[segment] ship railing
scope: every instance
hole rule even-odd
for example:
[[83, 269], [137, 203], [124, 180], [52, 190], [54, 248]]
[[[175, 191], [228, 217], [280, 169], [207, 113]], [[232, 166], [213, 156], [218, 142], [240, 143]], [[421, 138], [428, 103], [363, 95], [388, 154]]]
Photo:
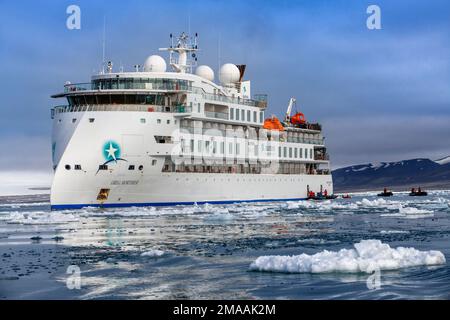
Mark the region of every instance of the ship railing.
[[120, 111], [143, 112], [158, 112], [181, 113], [191, 113], [191, 108], [185, 105], [169, 106], [147, 105], [83, 105], [77, 106], [63, 105], [61, 106], [56, 106], [51, 109], [51, 114], [52, 120], [56, 114], [70, 112], [79, 112], [102, 111]]
[[287, 142], [298, 143], [312, 144], [319, 145], [323, 145], [324, 143], [324, 138], [320, 139], [316, 139], [298, 138], [289, 138], [288, 137]]
[[133, 90], [153, 90], [176, 91], [184, 91], [199, 94], [206, 100], [223, 102], [256, 107], [263, 108], [263, 109], [267, 107], [267, 95], [255, 95], [255, 99], [245, 99], [238, 97], [229, 97], [224, 95], [207, 93], [201, 88], [190, 85], [191, 84], [156, 82], [148, 83], [144, 82], [140, 83], [118, 83], [112, 82], [108, 85], [104, 85], [101, 83], [91, 82], [93, 83], [84, 83], [66, 84], [64, 87], [64, 93], [80, 92], [85, 91], [92, 91]]
[[205, 116], [209, 118], [223, 119], [228, 120], [228, 113], [219, 112], [215, 112], [205, 111]]
[[190, 84], [182, 82], [118, 82], [112, 81], [107, 83], [99, 82], [69, 84], [64, 85], [64, 92], [67, 93], [83, 91], [122, 90], [153, 90], [176, 91], [192, 91], [192, 87]]

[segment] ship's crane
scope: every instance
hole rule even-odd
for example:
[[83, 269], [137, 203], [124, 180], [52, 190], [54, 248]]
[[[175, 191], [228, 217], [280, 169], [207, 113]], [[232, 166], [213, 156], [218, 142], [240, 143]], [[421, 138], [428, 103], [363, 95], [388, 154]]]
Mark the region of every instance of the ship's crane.
[[294, 97], [290, 98], [290, 99], [286, 113], [285, 120], [285, 122], [290, 123], [290, 118], [293, 106], [296, 104], [296, 99]]

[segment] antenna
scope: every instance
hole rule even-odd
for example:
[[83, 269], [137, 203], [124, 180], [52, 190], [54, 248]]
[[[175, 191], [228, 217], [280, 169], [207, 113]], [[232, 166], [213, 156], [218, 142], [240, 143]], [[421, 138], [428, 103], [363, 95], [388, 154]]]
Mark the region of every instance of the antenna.
[[190, 10], [190, 6], [188, 9], [188, 33], [190, 36], [191, 32], [191, 19]]
[[221, 64], [221, 35], [219, 32], [218, 41], [218, 70], [220, 70]]
[[106, 48], [105, 50], [106, 44], [106, 17], [104, 14], [103, 28], [103, 32], [102, 49], [102, 74], [106, 73], [105, 72], [105, 54]]

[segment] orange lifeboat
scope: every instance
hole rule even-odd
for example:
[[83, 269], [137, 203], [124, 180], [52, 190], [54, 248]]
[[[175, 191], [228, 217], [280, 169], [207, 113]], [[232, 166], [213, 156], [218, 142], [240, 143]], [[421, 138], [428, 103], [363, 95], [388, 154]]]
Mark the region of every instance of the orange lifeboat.
[[297, 125], [304, 124], [306, 123], [306, 119], [304, 114], [300, 112], [299, 112], [292, 116], [290, 120], [290, 121], [293, 125]]
[[284, 131], [284, 127], [283, 126], [277, 117], [273, 116], [271, 118], [265, 119], [263, 127], [264, 129], [271, 130]]

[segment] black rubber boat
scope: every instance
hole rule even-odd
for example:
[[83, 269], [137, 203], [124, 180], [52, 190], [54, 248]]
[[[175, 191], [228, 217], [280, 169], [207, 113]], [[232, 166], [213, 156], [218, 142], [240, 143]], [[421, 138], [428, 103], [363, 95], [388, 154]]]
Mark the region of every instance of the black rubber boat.
[[377, 194], [377, 196], [382, 197], [388, 197], [393, 196], [393, 193], [390, 191], [386, 192], [384, 192]]
[[420, 192], [416, 191], [418, 192], [413, 192], [409, 193], [409, 196], [427, 196], [428, 194], [427, 192], [423, 191]]

